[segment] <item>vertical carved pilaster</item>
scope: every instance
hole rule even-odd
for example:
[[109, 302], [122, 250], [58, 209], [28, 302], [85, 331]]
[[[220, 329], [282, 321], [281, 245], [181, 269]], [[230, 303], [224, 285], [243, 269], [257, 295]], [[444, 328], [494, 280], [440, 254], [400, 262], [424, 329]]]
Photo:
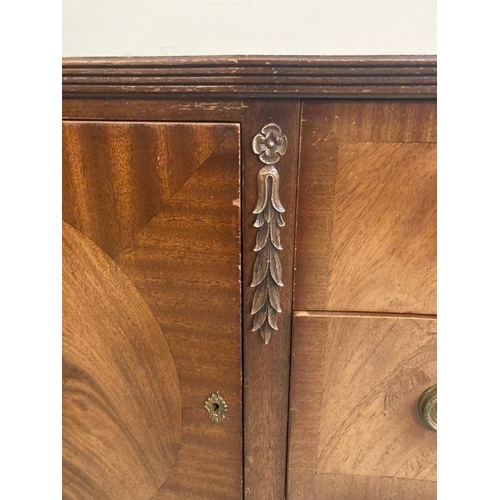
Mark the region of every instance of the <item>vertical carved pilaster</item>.
[[251, 314], [254, 316], [253, 321], [252, 331], [259, 330], [265, 343], [268, 344], [273, 330], [278, 330], [277, 317], [282, 312], [280, 302], [280, 287], [283, 287], [281, 263], [278, 252], [283, 249], [280, 239], [280, 228], [285, 225], [282, 215], [285, 211], [279, 199], [279, 173], [274, 165], [287, 150], [287, 138], [276, 124], [270, 123], [262, 128], [262, 132], [253, 138], [253, 150], [265, 165], [257, 174], [257, 203], [253, 213], [257, 215], [254, 225], [257, 229], [256, 242], [253, 249], [257, 254], [255, 261], [251, 286], [256, 288], [253, 299]]

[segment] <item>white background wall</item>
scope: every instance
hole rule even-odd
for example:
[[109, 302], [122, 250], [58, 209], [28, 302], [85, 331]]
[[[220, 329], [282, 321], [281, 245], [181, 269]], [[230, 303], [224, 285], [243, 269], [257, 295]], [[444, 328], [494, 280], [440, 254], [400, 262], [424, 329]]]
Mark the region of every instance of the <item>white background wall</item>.
[[125, 56], [259, 54], [291, 55], [436, 54], [436, 0], [63, 0], [63, 56]]

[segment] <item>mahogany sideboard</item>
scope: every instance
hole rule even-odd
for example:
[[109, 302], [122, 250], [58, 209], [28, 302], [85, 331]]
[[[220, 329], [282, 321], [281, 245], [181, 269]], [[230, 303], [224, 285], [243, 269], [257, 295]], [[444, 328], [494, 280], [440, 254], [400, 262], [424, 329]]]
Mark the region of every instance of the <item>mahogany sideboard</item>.
[[120, 500], [173, 499], [324, 500], [429, 500], [436, 497], [436, 60], [434, 56], [376, 57], [95, 58], [63, 60], [63, 495], [64, 499]]

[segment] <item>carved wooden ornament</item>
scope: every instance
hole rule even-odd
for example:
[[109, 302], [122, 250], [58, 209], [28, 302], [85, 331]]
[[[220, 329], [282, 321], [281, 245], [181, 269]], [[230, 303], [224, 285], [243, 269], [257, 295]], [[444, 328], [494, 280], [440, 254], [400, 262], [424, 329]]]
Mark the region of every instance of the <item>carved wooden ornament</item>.
[[268, 344], [273, 330], [278, 330], [278, 313], [282, 312], [280, 301], [280, 292], [279, 288], [283, 286], [281, 261], [278, 252], [283, 249], [280, 238], [280, 228], [285, 225], [282, 215], [285, 211], [279, 199], [279, 174], [274, 165], [287, 150], [287, 139], [277, 124], [271, 123], [263, 127], [261, 133], [256, 135], [253, 140], [253, 150], [265, 165], [257, 174], [257, 203], [253, 213], [257, 215], [253, 226], [257, 228], [256, 242], [253, 250], [258, 253], [255, 261], [251, 286], [256, 288], [253, 299], [251, 314], [254, 316], [253, 321], [252, 331], [259, 330], [265, 343]]

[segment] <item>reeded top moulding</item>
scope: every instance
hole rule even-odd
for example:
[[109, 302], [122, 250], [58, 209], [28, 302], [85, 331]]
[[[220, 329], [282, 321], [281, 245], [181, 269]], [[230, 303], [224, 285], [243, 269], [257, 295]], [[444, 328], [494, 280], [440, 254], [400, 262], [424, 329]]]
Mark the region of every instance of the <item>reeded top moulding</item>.
[[138, 96], [210, 96], [252, 98], [420, 98], [434, 99], [437, 93], [437, 56], [212, 56], [208, 57], [163, 57], [63, 58], [62, 69], [63, 97], [106, 97], [115, 95]]

